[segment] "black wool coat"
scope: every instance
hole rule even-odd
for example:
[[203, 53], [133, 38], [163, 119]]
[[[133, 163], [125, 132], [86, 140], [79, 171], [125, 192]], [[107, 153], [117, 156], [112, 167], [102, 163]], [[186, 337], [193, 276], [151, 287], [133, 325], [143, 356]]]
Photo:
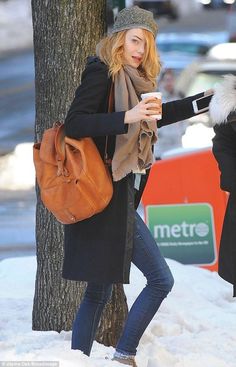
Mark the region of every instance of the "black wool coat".
[[[142, 178], [139, 190], [134, 189], [134, 175], [131, 173], [118, 182], [113, 182], [114, 192], [112, 199], [107, 208], [102, 212], [88, 219], [69, 225], [65, 225], [64, 258], [62, 277], [72, 280], [112, 283], [129, 283], [129, 277], [133, 245], [133, 233], [135, 213], [148, 178], [148, 172]], [[75, 93], [75, 97], [68, 112], [65, 122], [66, 135], [73, 138], [92, 137], [102, 157], [104, 156], [105, 142], [105, 137], [108, 136], [108, 154], [111, 159], [114, 152], [116, 135], [128, 133], [128, 125], [124, 123], [125, 111], [108, 113], [108, 101], [111, 84], [111, 78], [109, 78], [107, 66], [97, 58], [90, 58], [82, 76], [81, 83]], [[170, 102], [163, 104], [163, 119], [157, 122], [159, 127], [193, 116], [192, 100], [203, 95], [201, 94], [178, 101]]]
[[234, 289], [233, 296], [236, 297], [236, 117], [235, 121], [218, 126], [214, 128], [215, 132], [215, 136], [213, 139], [213, 153], [218, 163], [221, 174], [220, 183], [222, 190], [229, 191], [229, 196], [222, 230], [219, 255], [219, 267], [218, 272], [221, 277], [232, 284]]

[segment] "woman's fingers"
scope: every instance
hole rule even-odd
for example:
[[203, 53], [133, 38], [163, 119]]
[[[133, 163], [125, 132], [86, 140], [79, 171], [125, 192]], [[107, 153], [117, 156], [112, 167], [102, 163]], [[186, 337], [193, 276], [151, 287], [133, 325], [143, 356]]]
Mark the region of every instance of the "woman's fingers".
[[146, 98], [139, 103], [141, 103], [145, 104], [154, 103], [160, 105], [162, 104], [162, 100], [158, 98], [154, 97], [149, 97], [147, 98]]
[[150, 102], [151, 101], [155, 101], [153, 100], [157, 101], [161, 101], [161, 100], [155, 97], [151, 96], [149, 97], [148, 97], [142, 100], [141, 102], [145, 103], [146, 104]]
[[204, 96], [208, 96], [209, 95], [214, 94], [214, 89], [209, 89], [204, 92]]
[[161, 114], [162, 111], [161, 110], [149, 111], [151, 110], [147, 111], [146, 115], [149, 116], [153, 115], [157, 115]]
[[155, 103], [149, 103], [145, 105], [146, 111], [145, 109], [145, 114], [150, 115], [160, 114], [162, 111], [162, 106], [159, 102], [159, 104]]
[[152, 109], [154, 108], [159, 109], [157, 108], [161, 108], [161, 103], [149, 103], [145, 105], [147, 109], [153, 108]]
[[137, 105], [130, 110], [126, 112], [125, 117], [125, 123], [133, 123], [138, 122], [142, 120], [146, 120], [155, 121], [156, 119], [151, 116], [154, 115], [160, 115], [162, 112], [162, 107], [161, 100], [151, 97], [149, 97], [144, 100], [140, 101]]

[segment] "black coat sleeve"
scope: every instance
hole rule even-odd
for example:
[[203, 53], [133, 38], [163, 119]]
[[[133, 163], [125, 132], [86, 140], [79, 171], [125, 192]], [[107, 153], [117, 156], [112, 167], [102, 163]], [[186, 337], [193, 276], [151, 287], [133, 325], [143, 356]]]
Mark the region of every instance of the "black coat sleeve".
[[220, 183], [221, 188], [226, 191], [231, 192], [236, 192], [236, 131], [234, 131], [230, 123], [226, 123], [215, 127], [215, 135], [213, 139], [213, 146], [212, 150], [216, 160], [217, 160], [220, 172], [221, 172]]
[[88, 64], [83, 73], [80, 86], [76, 90], [74, 99], [69, 110], [65, 120], [65, 132], [68, 137], [76, 138], [123, 134], [127, 132], [127, 124], [124, 123], [125, 112], [115, 112], [109, 113], [105, 112], [108, 105], [108, 99], [111, 81], [108, 77], [108, 73], [107, 66], [101, 62], [93, 62]]
[[203, 96], [204, 94], [205, 93], [201, 93], [196, 95], [184, 98], [179, 100], [167, 102], [162, 104], [162, 119], [158, 120], [157, 124], [158, 128], [180, 121], [187, 119], [196, 115], [193, 110], [192, 101]]

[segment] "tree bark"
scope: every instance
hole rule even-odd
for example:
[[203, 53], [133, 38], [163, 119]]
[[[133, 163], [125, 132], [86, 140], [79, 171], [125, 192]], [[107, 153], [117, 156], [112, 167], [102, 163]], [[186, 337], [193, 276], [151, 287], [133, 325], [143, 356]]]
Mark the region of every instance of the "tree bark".
[[128, 310], [125, 293], [124, 294], [124, 289], [122, 284], [118, 284], [113, 286], [113, 290], [111, 300], [106, 306], [103, 312], [98, 329], [96, 337], [96, 341], [97, 341], [107, 346], [113, 346], [115, 347], [120, 336], [127, 316]]
[[[35, 141], [40, 141], [44, 130], [52, 126], [53, 122], [59, 120], [64, 120], [66, 113], [73, 98], [75, 90], [80, 82], [81, 73], [85, 65], [87, 56], [95, 54], [95, 46], [104, 33], [105, 27], [106, 0], [95, 0], [32, 0], [32, 11], [34, 38], [35, 72], [36, 106]], [[63, 255], [63, 238], [64, 234], [63, 227], [47, 210], [41, 202], [38, 188], [37, 186], [36, 227], [37, 268], [33, 309], [33, 315], [32, 326], [34, 330], [52, 330], [60, 332], [62, 330], [71, 330], [73, 320], [84, 290], [84, 283], [63, 280], [61, 274]], [[109, 304], [103, 317], [97, 339], [107, 345], [115, 345], [121, 329], [127, 312], [127, 307], [123, 290], [123, 286], [116, 287], [113, 296], [113, 302]], [[116, 311], [111, 319], [112, 310]]]

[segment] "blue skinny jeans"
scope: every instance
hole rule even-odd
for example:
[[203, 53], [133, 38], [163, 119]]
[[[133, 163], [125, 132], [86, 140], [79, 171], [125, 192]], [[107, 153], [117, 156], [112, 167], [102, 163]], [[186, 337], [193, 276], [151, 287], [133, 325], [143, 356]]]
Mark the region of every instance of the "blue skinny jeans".
[[[116, 351], [128, 355], [136, 355], [137, 347], [141, 337], [160, 306], [163, 300], [171, 290], [174, 282], [171, 272], [154, 239], [149, 230], [139, 215], [136, 213], [135, 223], [133, 255], [132, 261], [144, 275], [147, 280], [147, 284], [136, 299], [129, 312], [124, 327], [122, 334], [117, 344]], [[86, 289], [83, 300], [76, 315], [73, 325], [72, 336], [72, 349], [79, 349], [85, 354], [89, 356], [91, 351], [92, 346], [103, 308], [110, 298], [112, 290], [112, 284], [105, 284], [89, 282]]]

